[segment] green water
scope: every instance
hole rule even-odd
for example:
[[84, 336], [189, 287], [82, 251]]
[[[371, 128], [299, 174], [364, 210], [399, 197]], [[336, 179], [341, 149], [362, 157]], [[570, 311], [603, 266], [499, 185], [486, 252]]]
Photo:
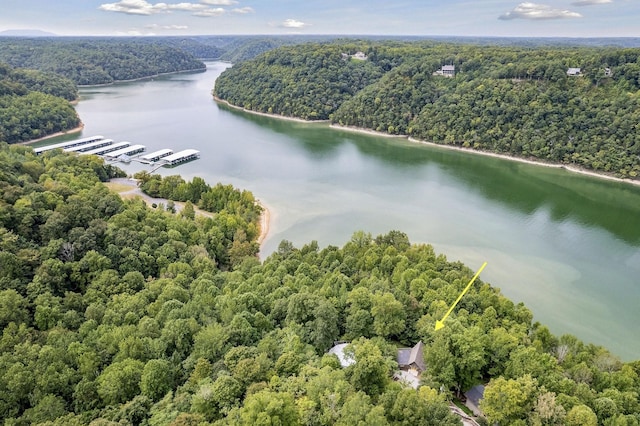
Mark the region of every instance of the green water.
[[[252, 115], [217, 105], [210, 95], [216, 76], [228, 65], [210, 62], [207, 73], [183, 74], [147, 81], [81, 90], [82, 99], [76, 108], [86, 126], [82, 136], [100, 134], [118, 141], [146, 144], [148, 152], [164, 148], [201, 150], [201, 159], [161, 173], [204, 177], [209, 183], [224, 182], [252, 191], [271, 210], [271, 232], [263, 247], [262, 256], [268, 256], [284, 238], [299, 246], [316, 239], [321, 246], [345, 244], [356, 229], [377, 235], [395, 229], [407, 232], [412, 242], [428, 242], [452, 260], [461, 260], [476, 270], [486, 259], [488, 266], [480, 276], [517, 302], [522, 301], [533, 311], [536, 319], [546, 324], [556, 333], [573, 333], [588, 342], [604, 345], [627, 361], [640, 357], [640, 188], [569, 173], [563, 170], [534, 166], [427, 146], [402, 139], [377, 137], [334, 130], [323, 124], [302, 124]], [[133, 164], [125, 168], [130, 173], [143, 168]]]

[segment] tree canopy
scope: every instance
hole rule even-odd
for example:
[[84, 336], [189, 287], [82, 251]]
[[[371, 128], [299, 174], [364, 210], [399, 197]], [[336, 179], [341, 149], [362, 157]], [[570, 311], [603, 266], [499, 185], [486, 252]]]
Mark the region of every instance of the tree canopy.
[[22, 38], [0, 38], [0, 60], [16, 67], [26, 68], [55, 73], [64, 76], [79, 85], [87, 85], [108, 84], [117, 81], [129, 80], [155, 76], [166, 73], [204, 69], [206, 65], [193, 56], [174, 46], [144, 39], [124, 38], [45, 38], [36, 39]]
[[45, 73], [33, 70], [15, 69], [6, 64], [0, 63], [0, 142], [14, 143], [31, 140], [58, 132], [75, 128], [80, 124], [80, 120], [75, 110], [69, 101], [77, 98], [78, 94], [76, 86], [72, 81], [52, 73]]
[[[468, 292], [440, 331], [433, 328], [474, 272], [459, 262], [451, 262], [427, 244], [412, 244], [400, 230], [376, 237], [358, 230], [343, 247], [320, 247], [313, 241], [299, 248], [286, 241], [261, 262], [253, 253], [225, 259], [241, 229], [252, 243], [240, 201], [245, 193], [222, 185], [210, 186], [196, 179], [186, 183], [177, 177], [148, 177], [143, 186], [156, 179], [162, 195], [216, 206], [212, 217], [179, 215], [113, 194], [101, 183], [122, 173], [96, 157], [50, 152], [37, 157], [29, 147], [0, 144], [0, 416], [8, 424], [80, 425], [117, 423], [143, 425], [178, 424], [226, 425], [259, 424], [366, 424], [389, 425], [414, 424], [443, 425], [460, 424], [447, 407], [450, 397], [477, 383], [486, 383], [486, 399], [481, 403], [490, 421], [505, 424], [637, 424], [639, 418], [640, 362], [623, 363], [604, 348], [584, 343], [572, 336], [553, 336], [546, 327], [532, 321], [532, 313], [480, 279]], [[412, 347], [419, 340], [424, 341], [426, 370], [417, 391], [392, 380], [398, 347]], [[345, 368], [327, 350], [334, 342], [347, 339], [355, 363]]]

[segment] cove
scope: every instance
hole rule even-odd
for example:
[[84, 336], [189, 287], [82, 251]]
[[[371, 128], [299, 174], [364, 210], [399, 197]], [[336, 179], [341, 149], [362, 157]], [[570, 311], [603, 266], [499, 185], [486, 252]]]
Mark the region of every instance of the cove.
[[[357, 229], [376, 235], [395, 230], [406, 232], [413, 243], [429, 243], [451, 260], [460, 260], [475, 271], [485, 260], [489, 263], [480, 278], [499, 289], [515, 302], [523, 302], [533, 311], [535, 319], [545, 324], [556, 334], [571, 333], [589, 343], [602, 344], [626, 361], [640, 358], [640, 278], [640, 187], [598, 179], [561, 170], [443, 149], [396, 138], [379, 137], [332, 129], [326, 124], [297, 123], [254, 115], [216, 104], [210, 95], [216, 78], [229, 64], [209, 62], [206, 72], [163, 76], [152, 80], [81, 89], [81, 100], [76, 107], [85, 126], [82, 136], [99, 134], [112, 139], [147, 145], [148, 152], [164, 148], [200, 150], [201, 159], [172, 169], [159, 169], [159, 174], [181, 174], [186, 180], [199, 175], [211, 184], [222, 181], [253, 192], [271, 211], [270, 234], [262, 247], [262, 258], [275, 251], [284, 238], [299, 247], [315, 239], [320, 246], [345, 244]], [[130, 174], [143, 168], [137, 163], [120, 166]], [[70, 139], [78, 135], [54, 139], [47, 143]]]

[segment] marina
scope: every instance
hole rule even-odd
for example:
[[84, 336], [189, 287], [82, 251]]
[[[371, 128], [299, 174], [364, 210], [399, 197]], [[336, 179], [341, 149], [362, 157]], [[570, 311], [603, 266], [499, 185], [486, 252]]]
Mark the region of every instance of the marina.
[[100, 135], [88, 137], [40, 147], [34, 149], [35, 154], [39, 154], [56, 149], [61, 149], [67, 152], [73, 152], [83, 155], [99, 155], [107, 161], [114, 162], [118, 161], [126, 163], [133, 161], [154, 166], [152, 172], [163, 166], [174, 166], [200, 158], [200, 151], [192, 149], [187, 149], [174, 153], [174, 149], [160, 149], [144, 155], [138, 155], [146, 152], [146, 145], [134, 144], [128, 141], [116, 142], [112, 139], [108, 139]]

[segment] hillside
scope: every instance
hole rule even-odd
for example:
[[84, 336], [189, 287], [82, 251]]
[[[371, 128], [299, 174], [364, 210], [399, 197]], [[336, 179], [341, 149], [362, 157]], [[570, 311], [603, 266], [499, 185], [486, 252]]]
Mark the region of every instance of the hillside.
[[[214, 93], [217, 97], [249, 110], [314, 120], [329, 119], [336, 124], [359, 127], [433, 142], [506, 154], [519, 157], [572, 165], [624, 177], [636, 178], [640, 172], [640, 136], [635, 125], [640, 119], [640, 49], [552, 46], [528, 47], [438, 43], [434, 42], [392, 42], [341, 41], [333, 43], [309, 44], [279, 48], [226, 70], [216, 82]], [[453, 68], [453, 78], [437, 75], [445, 65]], [[362, 52], [367, 60], [357, 60], [356, 52]]]
[[13, 66], [51, 72], [64, 76], [79, 85], [109, 84], [113, 82], [151, 77], [166, 73], [204, 69], [205, 65], [190, 54], [186, 53], [178, 48], [148, 41], [129, 38], [76, 38], [72, 37], [38, 38], [8, 38], [0, 38], [0, 60]]
[[33, 139], [76, 128], [80, 124], [80, 120], [75, 110], [69, 101], [76, 99], [78, 95], [77, 88], [73, 82], [55, 74], [23, 69], [15, 69], [5, 64], [0, 63], [0, 142], [16, 143]]
[[[477, 383], [487, 383], [483, 405], [490, 424], [636, 424], [640, 418], [640, 362], [623, 363], [603, 348], [582, 343], [573, 336], [554, 337], [545, 326], [532, 322], [531, 311], [508, 300], [496, 289], [478, 279], [439, 332], [433, 328], [474, 273], [460, 262], [451, 262], [428, 246], [411, 244], [404, 233], [395, 231], [376, 237], [357, 231], [343, 247], [319, 247], [314, 241], [298, 249], [284, 240], [277, 251], [261, 262], [252, 254], [233, 249], [253, 232], [239, 207], [250, 195], [226, 185], [207, 186], [200, 178], [187, 183], [178, 177], [140, 176], [147, 192], [192, 201], [217, 212], [212, 218], [170, 213], [135, 200], [123, 201], [100, 182], [121, 173], [96, 157], [53, 152], [37, 157], [29, 147], [0, 145], [0, 370], [0, 418], [12, 425], [165, 424], [234, 425], [273, 424], [353, 425], [358, 424], [400, 425], [404, 424], [453, 425], [461, 422], [450, 413], [447, 401]], [[420, 339], [424, 344], [425, 371], [418, 391], [390, 379], [397, 368], [397, 347], [413, 347]], [[336, 356], [325, 354], [337, 339], [350, 342], [355, 364], [342, 369]]]

